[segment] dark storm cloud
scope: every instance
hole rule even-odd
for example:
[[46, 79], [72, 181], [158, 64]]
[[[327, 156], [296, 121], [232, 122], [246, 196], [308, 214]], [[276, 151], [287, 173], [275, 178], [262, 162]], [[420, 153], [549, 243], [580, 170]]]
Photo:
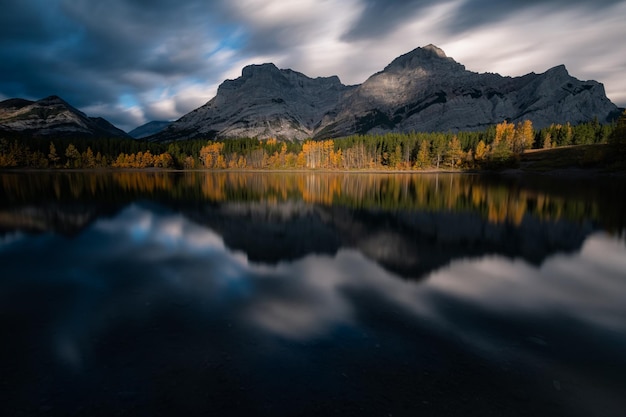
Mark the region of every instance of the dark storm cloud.
[[348, 41], [373, 38], [387, 33], [394, 30], [407, 21], [415, 17], [415, 15], [434, 5], [445, 3], [435, 0], [363, 0], [364, 8], [360, 16], [353, 26], [344, 34], [344, 39]]
[[136, 95], [156, 86], [165, 87], [183, 78], [194, 77], [199, 80], [210, 77], [215, 68], [207, 67], [206, 59], [213, 49], [219, 48], [219, 43], [210, 39], [224, 39], [223, 32], [228, 24], [227, 10], [218, 2], [159, 0], [155, 1], [139, 0], [113, 0], [105, 1], [71, 0], [55, 1], [25, 0], [4, 6], [0, 19], [0, 94], [9, 97], [24, 97], [35, 99], [54, 94], [60, 95], [77, 107], [117, 102], [121, 95]]
[[620, 3], [623, 0], [597, 0], [593, 1], [585, 0], [514, 0], [502, 1], [482, 0], [465, 0], [454, 14], [453, 20], [449, 26], [449, 30], [456, 33], [471, 30], [476, 27], [486, 25], [511, 16], [522, 10], [538, 8], [551, 12], [567, 11], [574, 8], [587, 9], [589, 13], [593, 13]]
[[[504, 1], [482, 0], [464, 0], [457, 4], [451, 12], [449, 17], [450, 21], [445, 29], [451, 33], [459, 33], [504, 19], [522, 10], [541, 7], [553, 11], [565, 11], [572, 8], [588, 8], [590, 12], [595, 11], [618, 4], [622, 0], [598, 0], [593, 2], [586, 0], [510, 0]], [[388, 33], [395, 30], [403, 24], [417, 17], [431, 7], [445, 4], [458, 3], [452, 0], [443, 1], [433, 0], [363, 0], [364, 7], [362, 13], [352, 27], [348, 29], [344, 35], [344, 40], [353, 41], [361, 39], [371, 39]]]

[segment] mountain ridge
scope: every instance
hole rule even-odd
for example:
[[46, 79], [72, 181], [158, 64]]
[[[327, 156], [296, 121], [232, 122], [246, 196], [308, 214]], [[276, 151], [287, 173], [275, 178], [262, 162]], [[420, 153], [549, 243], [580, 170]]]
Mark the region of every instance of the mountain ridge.
[[407, 52], [396, 58], [361, 84], [348, 86], [341, 83], [337, 76], [312, 78], [291, 69], [279, 69], [273, 64], [248, 65], [242, 69], [242, 75], [234, 80], [225, 80], [218, 88], [217, 95], [202, 106], [183, 116], [161, 132], [146, 139], [153, 141], [165, 142], [191, 138], [224, 139], [238, 137], [276, 138], [288, 140], [320, 139], [358, 134], [396, 132], [477, 130], [506, 120], [512, 122], [530, 119], [536, 127], [545, 127], [553, 123], [581, 123], [595, 118], [605, 123], [620, 112], [606, 96], [603, 85], [596, 81], [582, 81], [570, 76], [563, 64], [539, 74], [531, 73], [516, 78], [493, 73], [478, 73], [470, 71], [433, 44]]
[[0, 132], [18, 136], [47, 137], [72, 137], [81, 138], [85, 137], [104, 138], [116, 137], [123, 138], [130, 138], [126, 133], [101, 117], [90, 117], [72, 106], [55, 94], [36, 101], [18, 98], [8, 99], [0, 102]]

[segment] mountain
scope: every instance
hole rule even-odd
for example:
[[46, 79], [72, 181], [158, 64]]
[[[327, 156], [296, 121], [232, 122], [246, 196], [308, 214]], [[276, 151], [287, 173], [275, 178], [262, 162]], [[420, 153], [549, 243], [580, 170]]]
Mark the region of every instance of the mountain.
[[277, 137], [301, 140], [313, 136], [320, 126], [321, 121], [329, 115], [346, 94], [355, 88], [342, 85], [338, 77], [318, 78], [313, 79], [295, 71], [278, 69], [274, 64], [249, 65], [243, 69], [242, 76], [234, 80], [227, 80], [219, 86], [217, 96], [201, 107], [189, 113], [152, 138], [159, 141], [179, 140], [184, 138], [219, 137]]
[[57, 96], [51, 96], [37, 101], [26, 100], [18, 98], [10, 99], [0, 102], [0, 132], [14, 136], [49, 137], [77, 137], [82, 138], [89, 137], [102, 138], [121, 137], [128, 138], [129, 136], [106, 120], [100, 117], [89, 117]]
[[420, 131], [444, 131], [477, 130], [506, 120], [512, 122], [528, 119], [539, 128], [555, 123], [578, 123], [591, 120], [610, 121], [619, 114], [619, 110], [606, 96], [603, 85], [595, 81], [581, 81], [569, 75], [564, 66], [557, 66], [541, 74], [532, 73], [519, 77], [509, 77], [491, 73], [482, 74], [469, 71], [433, 44], [414, 50], [395, 59], [381, 71], [371, 76], [362, 85], [344, 86], [337, 76], [313, 79], [292, 70], [277, 68], [274, 64], [252, 65], [244, 68], [241, 77], [221, 84], [215, 97], [206, 104], [182, 117], [160, 133], [148, 138], [155, 141], [169, 141], [189, 138], [274, 137], [290, 140], [294, 139], [339, 137], [354, 134]]
[[132, 130], [127, 134], [136, 139], [139, 139], [156, 134], [160, 132], [170, 125], [173, 122], [167, 121], [151, 121]]

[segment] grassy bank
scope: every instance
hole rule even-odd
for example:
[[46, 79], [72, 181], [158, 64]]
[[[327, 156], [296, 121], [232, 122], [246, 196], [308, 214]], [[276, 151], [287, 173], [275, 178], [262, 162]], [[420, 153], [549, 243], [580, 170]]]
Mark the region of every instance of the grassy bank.
[[548, 149], [527, 150], [520, 157], [519, 168], [525, 172], [541, 173], [560, 172], [579, 170], [590, 171], [600, 173], [614, 174], [621, 173], [626, 174], [626, 160], [624, 150], [613, 145], [601, 144], [570, 146]]

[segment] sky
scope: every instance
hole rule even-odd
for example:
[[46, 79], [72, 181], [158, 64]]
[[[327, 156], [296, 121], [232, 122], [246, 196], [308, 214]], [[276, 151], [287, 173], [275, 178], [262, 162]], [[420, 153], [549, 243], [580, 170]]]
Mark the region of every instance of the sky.
[[571, 75], [582, 80], [596, 80], [604, 84], [608, 97], [621, 108], [626, 106], [626, 0], [442, 0], [63, 0], [0, 0], [0, 100], [17, 97], [35, 100], [56, 94], [90, 116], [105, 118], [126, 131], [152, 120], [174, 120], [209, 101], [223, 80], [237, 78], [245, 65], [272, 62], [280, 68], [290, 68], [311, 77], [338, 75], [344, 84], [358, 84], [382, 69], [396, 57], [417, 47], [434, 44], [469, 70], [517, 76], [531, 72], [540, 73], [564, 63]]

